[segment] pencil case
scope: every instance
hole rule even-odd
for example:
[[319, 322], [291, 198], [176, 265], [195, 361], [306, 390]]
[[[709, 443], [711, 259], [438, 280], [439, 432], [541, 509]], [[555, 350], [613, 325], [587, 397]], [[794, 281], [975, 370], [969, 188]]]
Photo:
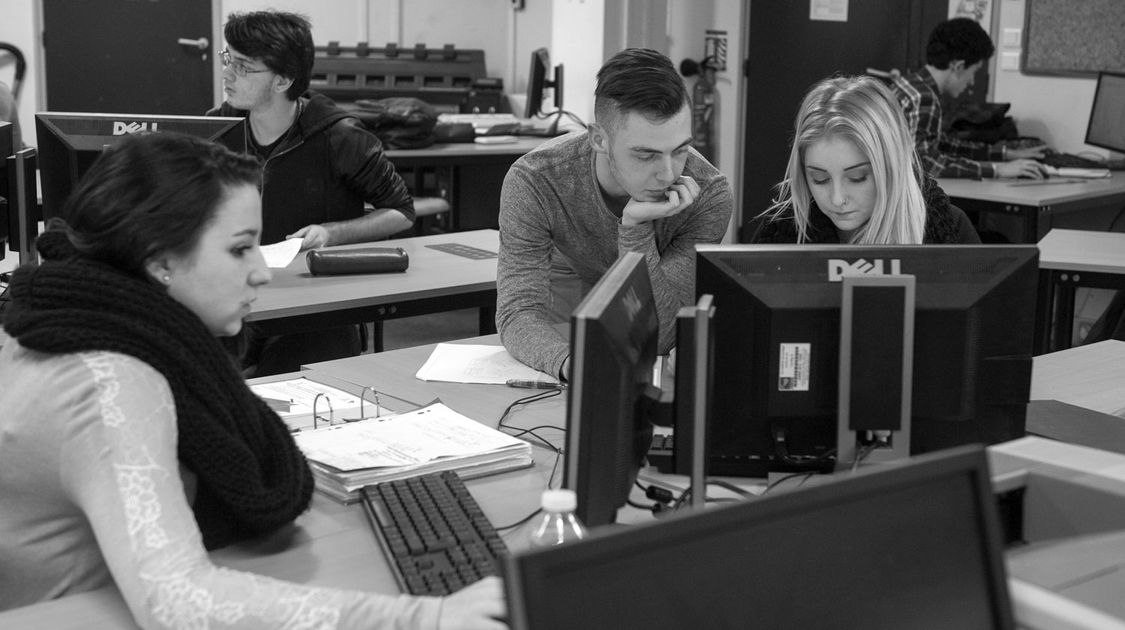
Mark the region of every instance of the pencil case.
[[330, 250], [312, 250], [308, 252], [306, 258], [308, 269], [312, 275], [331, 275], [385, 273], [406, 271], [409, 264], [409, 256], [402, 248], [380, 247], [367, 247]]

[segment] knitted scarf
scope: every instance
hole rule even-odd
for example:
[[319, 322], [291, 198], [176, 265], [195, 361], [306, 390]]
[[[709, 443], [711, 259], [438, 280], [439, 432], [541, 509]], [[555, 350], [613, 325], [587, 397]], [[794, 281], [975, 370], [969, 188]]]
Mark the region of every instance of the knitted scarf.
[[193, 509], [206, 548], [212, 549], [277, 528], [295, 519], [309, 504], [314, 483], [308, 465], [282, 420], [246, 386], [229, 354], [195, 314], [168, 295], [165, 290], [154, 282], [78, 255], [62, 231], [48, 231], [36, 243], [44, 260], [38, 267], [24, 266], [16, 270], [10, 285], [11, 302], [4, 313], [4, 329], [24, 347], [50, 354], [108, 350], [137, 358], [160, 372], [168, 382], [174, 397], [178, 429], [178, 459], [199, 478]]

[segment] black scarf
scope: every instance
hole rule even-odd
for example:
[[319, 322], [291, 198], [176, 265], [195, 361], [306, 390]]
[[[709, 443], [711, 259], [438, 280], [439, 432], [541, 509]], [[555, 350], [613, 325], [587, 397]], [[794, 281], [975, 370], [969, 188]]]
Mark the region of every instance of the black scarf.
[[309, 504], [314, 483], [308, 465], [282, 420], [245, 385], [230, 355], [196, 315], [171, 297], [155, 282], [79, 256], [62, 231], [48, 231], [36, 243], [45, 261], [38, 267], [24, 266], [16, 270], [10, 285], [11, 302], [4, 313], [4, 330], [25, 347], [45, 353], [70, 353], [102, 350], [130, 355], [153, 367], [167, 379], [174, 397], [178, 428], [178, 456], [181, 463], [199, 477], [193, 511], [208, 550], [273, 530], [295, 519]]

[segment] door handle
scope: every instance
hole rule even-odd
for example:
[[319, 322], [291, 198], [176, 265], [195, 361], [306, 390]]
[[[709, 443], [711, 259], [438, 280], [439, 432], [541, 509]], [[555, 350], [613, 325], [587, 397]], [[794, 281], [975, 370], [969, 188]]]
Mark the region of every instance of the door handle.
[[209, 47], [209, 40], [205, 37], [201, 37], [197, 39], [181, 38], [177, 40], [177, 44], [184, 46], [194, 46], [201, 52], [206, 52]]

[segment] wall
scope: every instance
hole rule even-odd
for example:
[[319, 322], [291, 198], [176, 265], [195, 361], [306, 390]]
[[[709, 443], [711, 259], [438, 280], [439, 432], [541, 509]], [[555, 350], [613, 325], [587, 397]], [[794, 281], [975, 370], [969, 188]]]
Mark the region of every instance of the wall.
[[[36, 44], [35, 29], [31, 26], [37, 22], [35, 15], [38, 10], [38, 3], [33, 0], [0, 0], [0, 41], [11, 43], [21, 50], [27, 63], [27, 70], [22, 83], [19, 105], [19, 116], [24, 143], [34, 147], [34, 113], [38, 108], [40, 85], [36, 70], [40, 65], [38, 50]], [[11, 86], [15, 73], [15, 66], [11, 56], [4, 54], [0, 59], [0, 80]]]
[[1107, 150], [1084, 144], [1085, 131], [1096, 83], [1096, 78], [1025, 75], [1017, 70], [1005, 69], [1001, 60], [1004, 52], [1019, 52], [1020, 46], [1005, 45], [1003, 38], [1004, 29], [1023, 29], [1026, 4], [1024, 0], [998, 0], [994, 5], [999, 11], [997, 32], [992, 34], [998, 50], [993, 91], [990, 101], [1012, 103], [1010, 113], [1016, 122], [1021, 134], [1040, 137], [1057, 150], [1073, 153], [1089, 153], [1105, 157]]

